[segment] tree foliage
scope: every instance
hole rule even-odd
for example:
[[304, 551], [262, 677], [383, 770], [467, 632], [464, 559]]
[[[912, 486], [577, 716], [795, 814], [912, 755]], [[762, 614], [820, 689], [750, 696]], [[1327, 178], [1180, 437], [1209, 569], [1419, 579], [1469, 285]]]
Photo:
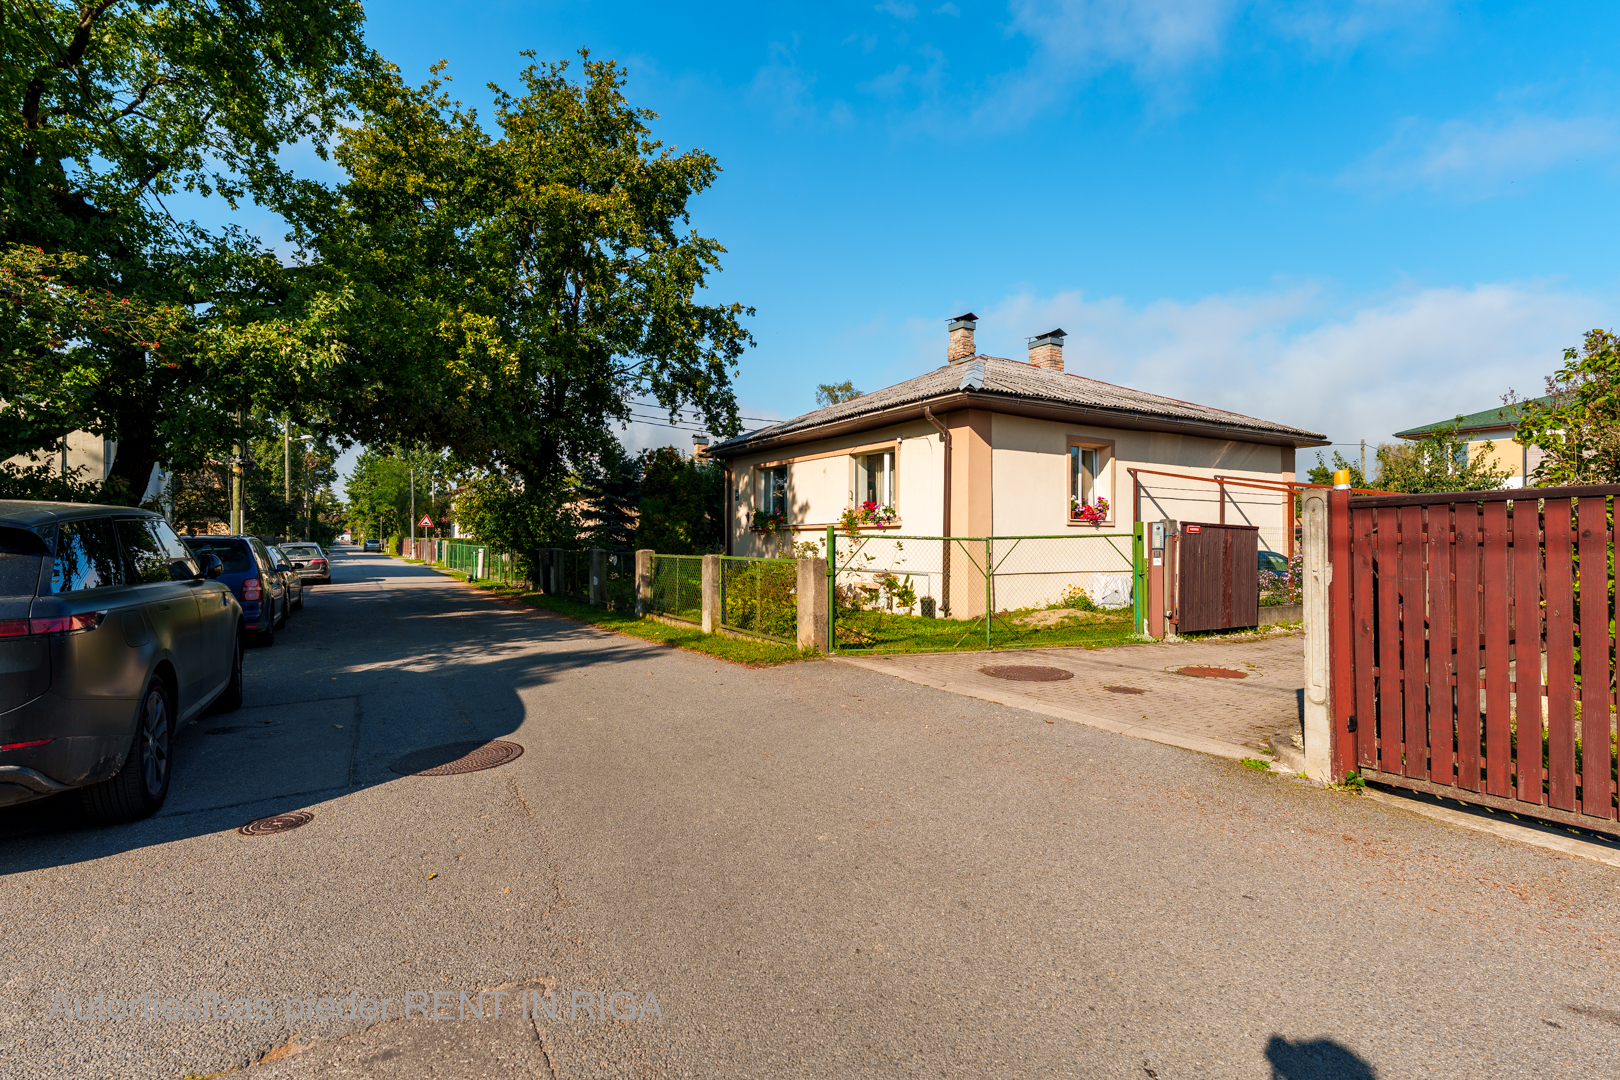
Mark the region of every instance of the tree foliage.
[[1609, 332], [1596, 329], [1589, 331], [1580, 347], [1565, 349], [1563, 366], [1546, 380], [1548, 402], [1517, 401], [1521, 409], [1516, 440], [1541, 451], [1542, 457], [1531, 478], [1537, 485], [1558, 486], [1620, 483], [1620, 338]]
[[701, 554], [723, 550], [725, 541], [724, 521], [725, 507], [724, 468], [719, 462], [701, 462], [669, 447], [646, 450], [641, 457], [642, 479], [634, 544], [638, 548], [649, 548], [666, 554]]
[[1496, 462], [1493, 447], [1486, 442], [1478, 452], [1471, 453], [1469, 443], [1459, 432], [1461, 417], [1451, 424], [1438, 428], [1423, 438], [1400, 444], [1381, 444], [1377, 449], [1378, 471], [1376, 487], [1392, 492], [1421, 493], [1499, 489], [1509, 476], [1508, 470]]
[[816, 388], [816, 399], [819, 405], [828, 406], [856, 399], [865, 393], [855, 388], [850, 380], [837, 384], [818, 384]]

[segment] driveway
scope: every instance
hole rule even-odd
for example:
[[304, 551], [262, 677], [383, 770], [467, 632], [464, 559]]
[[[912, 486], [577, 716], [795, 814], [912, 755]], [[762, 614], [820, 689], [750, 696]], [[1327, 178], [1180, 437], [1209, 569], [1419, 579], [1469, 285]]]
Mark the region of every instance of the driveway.
[[[1068, 648], [873, 656], [840, 653], [841, 662], [970, 697], [1010, 705], [1164, 743], [1231, 757], [1255, 756], [1277, 737], [1287, 747], [1301, 733], [1303, 700], [1303, 635], [1283, 633], [1268, 636], [1197, 640], [1096, 649]], [[1048, 682], [1025, 668], [1053, 668], [1061, 677]]]
[[[247, 1077], [1213, 1077], [1598, 1076], [1611, 1074], [1620, 1013], [1613, 936], [1619, 910], [1614, 869], [1499, 840], [1227, 761], [827, 661], [751, 671], [504, 605], [423, 568], [350, 553], [273, 647], [248, 654], [248, 709], [187, 728], [178, 746], [175, 801], [146, 823], [93, 830], [51, 804], [0, 814], [1, 1076], [179, 1078], [239, 1067]], [[497, 769], [447, 776], [399, 776], [388, 763], [421, 747], [467, 740], [510, 739], [525, 752]], [[314, 820], [280, 835], [240, 836], [246, 821], [303, 808]]]

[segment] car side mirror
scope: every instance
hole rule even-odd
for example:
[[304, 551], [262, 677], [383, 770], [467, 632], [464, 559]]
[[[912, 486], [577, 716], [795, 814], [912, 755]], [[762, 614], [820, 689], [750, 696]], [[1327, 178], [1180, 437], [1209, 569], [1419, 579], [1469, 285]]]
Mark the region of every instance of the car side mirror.
[[223, 562], [217, 555], [208, 554], [203, 557], [203, 577], [210, 580], [219, 578], [223, 572]]

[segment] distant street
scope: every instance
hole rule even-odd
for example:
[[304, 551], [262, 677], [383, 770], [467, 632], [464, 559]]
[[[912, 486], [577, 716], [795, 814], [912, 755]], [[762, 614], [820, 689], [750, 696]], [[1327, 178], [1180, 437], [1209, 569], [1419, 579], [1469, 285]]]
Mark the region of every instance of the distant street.
[[[503, 603], [420, 567], [349, 551], [270, 648], [247, 653], [247, 708], [190, 725], [179, 736], [174, 792], [158, 817], [129, 827], [94, 828], [73, 820], [71, 802], [0, 811], [1, 1076], [172, 1080], [246, 1067], [246, 1077], [1150, 1077], [1612, 1077], [1620, 1031], [1620, 870], [1467, 831], [1228, 761], [972, 699], [829, 660], [755, 671], [605, 633]], [[491, 770], [437, 777], [397, 776], [387, 765], [411, 750], [491, 738], [521, 744], [523, 756]], [[239, 836], [246, 821], [295, 810], [313, 811], [313, 822], [280, 835]], [[344, 1017], [388, 998], [386, 1018]]]

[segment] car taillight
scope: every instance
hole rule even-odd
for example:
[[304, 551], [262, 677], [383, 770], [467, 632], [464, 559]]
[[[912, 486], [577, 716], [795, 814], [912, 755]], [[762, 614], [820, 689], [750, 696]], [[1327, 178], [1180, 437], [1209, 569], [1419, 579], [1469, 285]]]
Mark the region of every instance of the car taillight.
[[261, 583], [259, 578], [245, 579], [242, 585], [242, 601], [258, 601], [261, 597]]
[[29, 748], [46, 745], [52, 741], [51, 739], [44, 739], [7, 744], [0, 744], [0, 751]]
[[311, 559], [311, 564], [315, 566], [324, 568], [328, 565], [327, 560], [323, 559]]
[[31, 635], [66, 634], [90, 631], [98, 627], [106, 616], [106, 610], [69, 616], [21, 620], [9, 620], [0, 622], [0, 637]]

